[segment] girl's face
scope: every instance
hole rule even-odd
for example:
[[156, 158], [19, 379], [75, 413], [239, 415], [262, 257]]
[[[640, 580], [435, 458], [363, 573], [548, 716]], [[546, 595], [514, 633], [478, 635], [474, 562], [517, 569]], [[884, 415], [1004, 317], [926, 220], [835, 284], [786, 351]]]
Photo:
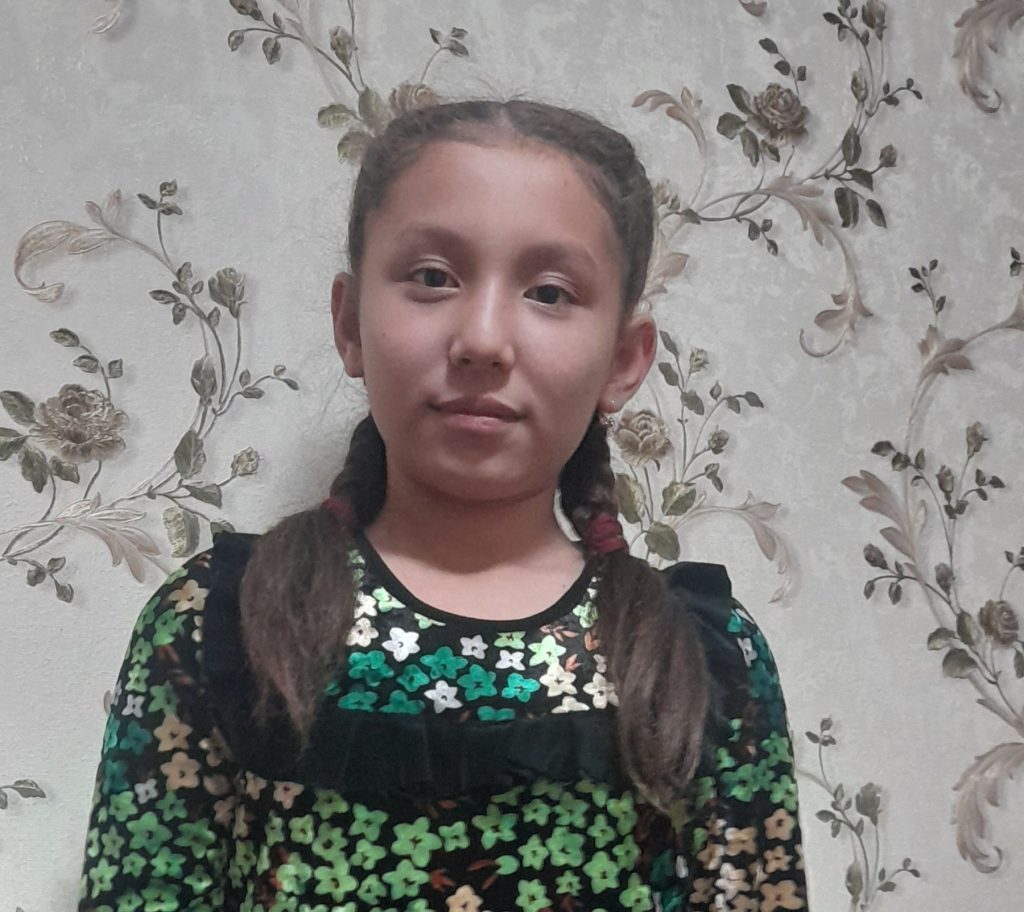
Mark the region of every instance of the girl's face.
[[567, 156], [539, 143], [520, 142], [481, 146], [465, 142], [441, 141], [428, 144], [417, 160], [392, 183], [381, 206], [368, 215], [358, 303], [349, 293], [352, 277], [342, 272], [335, 278], [331, 302], [336, 340], [349, 375], [364, 378], [371, 411], [387, 448], [389, 478], [469, 501], [517, 499], [554, 491], [561, 470], [581, 440], [596, 409], [616, 412], [640, 385], [652, 362], [655, 346], [653, 321], [643, 314], [622, 320], [620, 251], [609, 216]]

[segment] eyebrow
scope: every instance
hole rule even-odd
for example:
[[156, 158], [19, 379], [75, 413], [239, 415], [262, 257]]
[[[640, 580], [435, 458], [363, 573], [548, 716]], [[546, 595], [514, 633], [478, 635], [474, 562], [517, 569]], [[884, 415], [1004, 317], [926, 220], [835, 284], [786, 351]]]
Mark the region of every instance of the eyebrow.
[[[551, 241], [538, 241], [527, 248], [522, 257], [524, 261], [531, 263], [541, 260], [558, 262], [584, 269], [596, 269], [598, 265], [592, 255], [582, 246]], [[470, 242], [467, 238], [458, 232], [443, 226], [427, 223], [414, 223], [398, 232], [394, 239], [398, 245], [409, 245], [425, 242], [461, 250], [468, 246]]]

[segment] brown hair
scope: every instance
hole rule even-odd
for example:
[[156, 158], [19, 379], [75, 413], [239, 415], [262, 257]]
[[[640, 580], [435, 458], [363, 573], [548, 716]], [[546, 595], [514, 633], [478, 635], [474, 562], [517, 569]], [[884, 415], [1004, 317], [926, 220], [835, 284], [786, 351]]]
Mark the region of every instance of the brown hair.
[[[696, 625], [689, 612], [669, 595], [662, 576], [645, 562], [622, 550], [598, 558], [597, 632], [619, 700], [617, 741], [622, 766], [645, 799], [663, 809], [682, 795], [698, 763], [708, 702], [708, 672]], [[651, 185], [629, 139], [589, 115], [535, 101], [516, 99], [507, 101], [467, 100], [417, 109], [398, 115], [368, 147], [354, 188], [347, 244], [356, 297], [363, 254], [367, 213], [382, 205], [389, 187], [432, 141], [453, 140], [484, 144], [512, 139], [538, 141], [566, 154], [580, 170], [609, 214], [622, 254], [623, 316], [632, 313], [643, 293], [652, 249], [655, 213]], [[255, 718], [265, 721], [270, 712], [284, 712], [305, 746], [327, 680], [344, 656], [346, 639], [353, 623], [354, 583], [346, 555], [353, 546], [353, 529], [319, 506], [284, 518], [258, 539], [240, 587], [244, 644], [260, 690]], [[560, 475], [559, 488], [562, 510], [582, 539], [595, 516], [618, 513], [606, 431], [595, 419]], [[329, 493], [352, 504], [355, 528], [370, 526], [382, 507], [387, 489], [385, 445], [369, 414], [355, 428], [345, 463]]]

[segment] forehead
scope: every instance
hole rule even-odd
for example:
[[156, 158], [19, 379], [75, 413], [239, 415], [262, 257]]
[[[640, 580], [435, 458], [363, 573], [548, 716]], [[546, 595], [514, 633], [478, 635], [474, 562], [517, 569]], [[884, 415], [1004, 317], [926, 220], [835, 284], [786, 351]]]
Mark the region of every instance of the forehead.
[[503, 140], [484, 144], [449, 140], [430, 143], [393, 182], [379, 207], [367, 214], [367, 234], [374, 233], [374, 244], [368, 244], [368, 253], [382, 240], [390, 244], [415, 240], [437, 240], [454, 234], [478, 243], [527, 244], [540, 250], [585, 253], [597, 264], [615, 264], [621, 254], [610, 216], [581, 168], [569, 155], [537, 141]]

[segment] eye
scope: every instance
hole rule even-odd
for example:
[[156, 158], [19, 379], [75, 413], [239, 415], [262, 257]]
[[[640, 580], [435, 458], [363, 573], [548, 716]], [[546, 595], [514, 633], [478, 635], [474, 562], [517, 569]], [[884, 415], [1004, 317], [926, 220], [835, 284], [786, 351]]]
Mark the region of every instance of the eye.
[[[548, 306], [568, 305], [575, 302], [575, 296], [565, 288], [559, 285], [551, 283], [545, 283], [533, 287], [537, 292], [537, 298], [539, 302]], [[558, 300], [561, 294], [562, 299]]]
[[422, 273], [424, 277], [424, 283], [425, 287], [436, 288], [441, 288], [446, 287], [445, 282], [450, 274], [445, 270], [439, 267], [433, 266], [424, 266], [415, 270], [409, 274], [409, 279], [415, 281], [414, 277]]

